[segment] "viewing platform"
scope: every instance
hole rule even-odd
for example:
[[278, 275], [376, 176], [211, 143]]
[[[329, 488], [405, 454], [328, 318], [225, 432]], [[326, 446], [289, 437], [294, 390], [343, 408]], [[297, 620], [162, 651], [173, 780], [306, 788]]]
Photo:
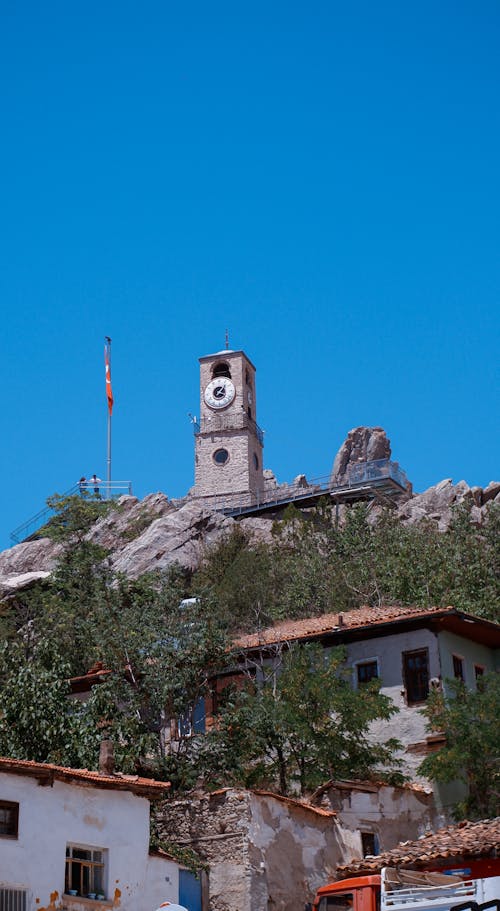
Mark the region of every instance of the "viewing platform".
[[408, 490], [408, 481], [406, 475], [397, 462], [393, 462], [388, 459], [382, 459], [354, 464], [341, 484], [332, 482], [331, 475], [309, 480], [303, 478], [288, 485], [284, 484], [272, 489], [267, 489], [256, 495], [246, 494], [231, 494], [204, 499], [205, 503], [215, 510], [231, 517], [258, 515], [284, 508], [291, 503], [305, 508], [314, 506], [321, 497], [328, 496], [336, 504], [378, 500], [382, 505], [394, 506], [397, 498]]
[[[87, 481], [83, 483], [77, 483], [60, 496], [62, 497], [79, 496], [85, 499], [106, 501], [112, 499], [116, 499], [124, 495], [132, 495], [132, 483], [128, 481], [96, 482]], [[12, 531], [10, 537], [13, 545], [32, 539], [49, 520], [54, 514], [54, 510], [48, 506]]]

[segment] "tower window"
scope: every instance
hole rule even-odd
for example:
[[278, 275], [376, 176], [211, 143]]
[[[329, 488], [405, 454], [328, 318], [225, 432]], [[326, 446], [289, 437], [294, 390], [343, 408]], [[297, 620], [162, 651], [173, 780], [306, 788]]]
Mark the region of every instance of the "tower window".
[[250, 405], [248, 405], [247, 408], [248, 417], [252, 420], [252, 410]]
[[258, 457], [254, 452], [253, 457], [254, 468], [257, 470], [259, 469], [259, 461]]
[[223, 448], [214, 451], [213, 458], [216, 464], [223, 465], [227, 462], [229, 458], [229, 454], [227, 450]]
[[223, 377], [231, 378], [231, 374], [229, 366], [226, 362], [220, 362], [213, 366], [212, 374], [212, 378]]

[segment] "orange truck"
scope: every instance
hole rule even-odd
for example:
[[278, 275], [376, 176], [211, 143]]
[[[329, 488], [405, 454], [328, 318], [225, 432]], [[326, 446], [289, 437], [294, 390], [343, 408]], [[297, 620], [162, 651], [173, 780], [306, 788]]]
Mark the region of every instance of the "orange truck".
[[312, 907], [313, 911], [500, 911], [500, 875], [488, 875], [472, 879], [470, 869], [454, 870], [445, 873], [405, 870], [387, 867], [382, 869], [381, 875], [369, 875], [332, 882], [318, 889]]

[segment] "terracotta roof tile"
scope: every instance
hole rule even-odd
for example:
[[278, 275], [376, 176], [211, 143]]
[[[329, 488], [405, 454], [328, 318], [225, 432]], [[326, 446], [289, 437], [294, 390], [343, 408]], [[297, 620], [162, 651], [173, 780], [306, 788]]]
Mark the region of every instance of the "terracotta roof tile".
[[48, 763], [41, 763], [32, 761], [0, 757], [0, 772], [9, 772], [22, 775], [30, 775], [48, 782], [55, 780], [78, 783], [107, 789], [126, 790], [145, 796], [156, 794], [160, 795], [170, 787], [170, 782], [163, 782], [134, 775], [119, 773], [113, 775], [103, 774], [92, 770], [67, 768]]
[[261, 796], [267, 796], [283, 803], [303, 809], [312, 812], [317, 815], [332, 818], [337, 817], [337, 812], [322, 807], [314, 806], [312, 804], [301, 801], [297, 799], [278, 794], [270, 791], [258, 789], [252, 789], [252, 793]]
[[[234, 641], [237, 647], [248, 649], [267, 645], [319, 636], [326, 633], [348, 631], [366, 627], [376, 627], [386, 624], [415, 619], [430, 619], [442, 616], [465, 615], [451, 606], [446, 607], [390, 606], [371, 607], [367, 606], [341, 613], [329, 613], [305, 619], [283, 621], [258, 632], [239, 637]], [[471, 619], [477, 623], [487, 622], [471, 615]], [[497, 624], [491, 623], [492, 628], [499, 629]]]
[[497, 856], [500, 851], [500, 816], [496, 818], [474, 822], [465, 821], [457, 825], [447, 826], [435, 832], [431, 832], [414, 841], [402, 842], [393, 849], [377, 856], [369, 857], [338, 867], [337, 872], [342, 877], [357, 875], [361, 873], [377, 873], [385, 866], [393, 866], [423, 868], [449, 858], [474, 858], [492, 855]]

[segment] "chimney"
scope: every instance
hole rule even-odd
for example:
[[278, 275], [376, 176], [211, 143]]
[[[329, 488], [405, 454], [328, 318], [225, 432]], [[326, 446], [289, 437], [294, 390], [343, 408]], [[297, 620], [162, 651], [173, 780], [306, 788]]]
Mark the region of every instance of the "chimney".
[[339, 613], [338, 616], [338, 627], [343, 627], [344, 625], [344, 615], [343, 613]]
[[114, 775], [114, 746], [112, 741], [108, 739], [103, 739], [100, 744], [99, 761], [99, 774], [104, 775]]

